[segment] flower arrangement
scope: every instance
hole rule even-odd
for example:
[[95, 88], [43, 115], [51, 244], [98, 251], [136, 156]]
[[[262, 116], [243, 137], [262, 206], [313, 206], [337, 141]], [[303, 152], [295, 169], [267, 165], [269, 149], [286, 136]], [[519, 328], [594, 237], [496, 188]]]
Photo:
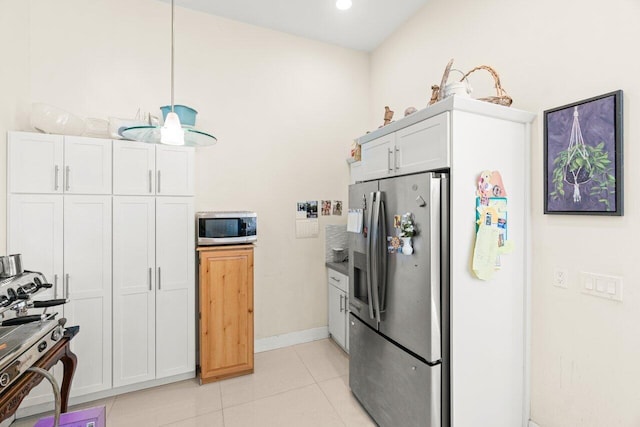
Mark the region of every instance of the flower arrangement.
[[411, 212], [406, 214], [402, 215], [400, 225], [400, 237], [411, 237], [415, 235], [416, 231]]

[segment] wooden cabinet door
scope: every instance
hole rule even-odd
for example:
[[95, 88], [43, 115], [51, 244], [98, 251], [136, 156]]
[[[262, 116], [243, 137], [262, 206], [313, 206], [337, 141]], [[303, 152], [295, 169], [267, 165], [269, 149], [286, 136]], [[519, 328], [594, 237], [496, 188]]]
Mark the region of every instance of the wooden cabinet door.
[[155, 145], [146, 143], [129, 141], [121, 141], [117, 140], [113, 142], [113, 168], [115, 172], [113, 175], [113, 193], [117, 195], [150, 195], [155, 194]]
[[155, 197], [134, 197], [120, 196], [113, 199], [113, 386], [118, 387], [155, 379], [155, 201]]
[[450, 167], [449, 121], [449, 111], [438, 115], [415, 124], [396, 132], [396, 152], [395, 165], [397, 174], [406, 174]]
[[253, 372], [253, 247], [226, 247], [200, 252], [200, 352], [201, 382], [208, 382], [227, 377]]
[[64, 196], [64, 296], [70, 300], [65, 306], [65, 316], [68, 320], [68, 326], [80, 325], [80, 333], [71, 342], [71, 349], [77, 355], [79, 360], [72, 385], [71, 397], [110, 389], [112, 381], [112, 327], [112, 276], [111, 249], [112, 237], [111, 196]]
[[388, 177], [394, 175], [395, 171], [394, 149], [395, 145], [395, 134], [393, 133], [371, 141], [362, 145], [361, 176], [363, 180], [368, 180]]
[[194, 158], [195, 152], [192, 147], [177, 147], [156, 145], [156, 194], [166, 196], [177, 196], [194, 195], [195, 191], [194, 184]]
[[62, 177], [63, 169], [63, 137], [59, 135], [51, 135], [22, 132], [8, 132], [8, 165], [9, 169], [8, 180], [8, 191], [14, 193], [63, 193]]
[[65, 160], [64, 175], [64, 192], [68, 194], [111, 194], [112, 184], [112, 140], [72, 136], [65, 136], [64, 156]]
[[181, 197], [156, 197], [156, 379], [195, 371], [195, 226], [193, 198]]

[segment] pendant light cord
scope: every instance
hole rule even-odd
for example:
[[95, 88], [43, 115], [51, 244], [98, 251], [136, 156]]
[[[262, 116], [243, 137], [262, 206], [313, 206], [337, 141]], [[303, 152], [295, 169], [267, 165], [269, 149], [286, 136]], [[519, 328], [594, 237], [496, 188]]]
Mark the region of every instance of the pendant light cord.
[[174, 112], [174, 40], [174, 13], [175, 11], [174, 0], [171, 0], [171, 10], [172, 8], [171, 17], [171, 112]]

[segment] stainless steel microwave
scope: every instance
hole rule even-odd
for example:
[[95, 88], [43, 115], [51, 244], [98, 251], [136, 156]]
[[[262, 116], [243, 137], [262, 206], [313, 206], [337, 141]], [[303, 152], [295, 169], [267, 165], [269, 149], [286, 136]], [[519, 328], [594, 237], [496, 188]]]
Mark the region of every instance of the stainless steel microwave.
[[254, 212], [242, 211], [232, 211], [228, 212], [199, 212], [196, 214], [198, 245], [204, 246], [209, 245], [242, 244], [257, 241], [257, 214]]

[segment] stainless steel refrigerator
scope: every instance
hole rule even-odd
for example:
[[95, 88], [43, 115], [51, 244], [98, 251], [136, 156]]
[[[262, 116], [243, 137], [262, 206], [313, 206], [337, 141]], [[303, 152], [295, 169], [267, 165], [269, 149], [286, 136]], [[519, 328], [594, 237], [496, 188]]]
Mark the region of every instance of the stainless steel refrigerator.
[[[355, 184], [349, 187], [349, 210], [358, 216], [361, 209], [364, 225], [358, 232], [349, 232], [349, 294], [350, 386], [353, 393], [376, 422], [382, 427], [449, 426], [449, 295], [448, 225], [449, 211], [448, 193], [449, 183], [447, 173], [429, 172]], [[398, 216], [411, 213], [417, 232], [412, 238], [413, 253], [408, 255], [397, 252], [390, 239], [398, 234]]]

